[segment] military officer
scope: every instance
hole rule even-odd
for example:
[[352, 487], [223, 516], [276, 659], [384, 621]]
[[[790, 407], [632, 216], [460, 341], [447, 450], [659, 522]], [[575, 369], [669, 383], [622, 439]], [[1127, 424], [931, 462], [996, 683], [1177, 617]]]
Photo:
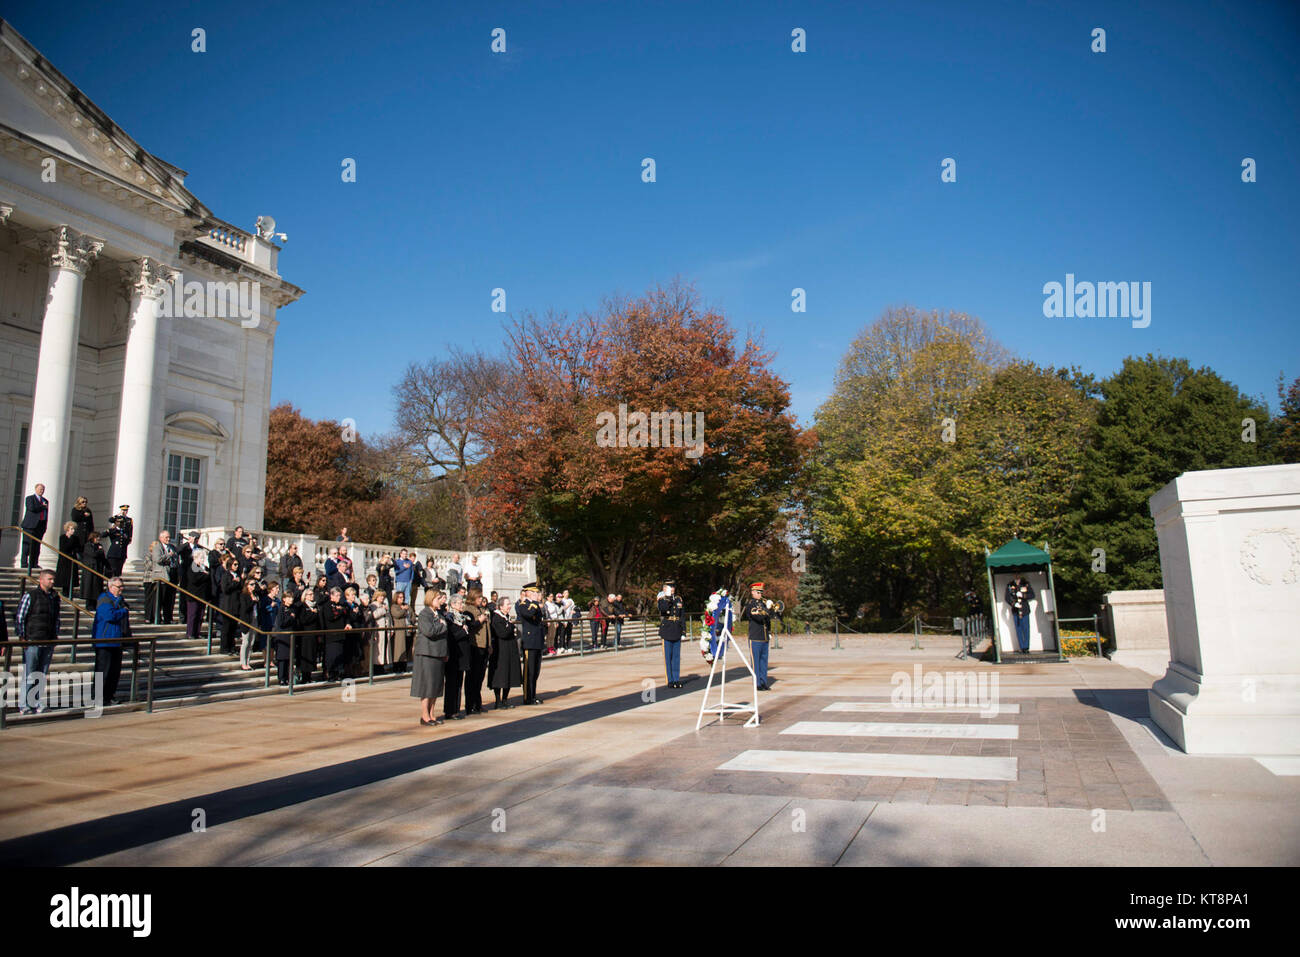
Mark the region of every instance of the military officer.
[[1034, 589], [1022, 575], [1018, 574], [1006, 587], [1005, 598], [1013, 616], [1019, 648], [1022, 653], [1028, 653], [1030, 640], [1029, 625], [1030, 603], [1035, 597]]
[[667, 685], [670, 689], [683, 687], [680, 677], [680, 652], [684, 629], [683, 599], [675, 593], [675, 581], [669, 580], [664, 582], [663, 590], [657, 603], [660, 616], [659, 633], [663, 644], [667, 677]]
[[520, 636], [519, 642], [523, 657], [523, 676], [524, 705], [542, 704], [542, 700], [537, 697], [537, 686], [546, 637], [545, 617], [537, 581], [523, 585], [520, 599], [515, 607], [518, 628]]
[[108, 530], [110, 544], [107, 554], [110, 566], [110, 574], [115, 577], [120, 576], [127, 556], [127, 550], [133, 539], [133, 520], [128, 516], [129, 505], [119, 505], [120, 514], [114, 517]]
[[748, 632], [758, 690], [768, 690], [767, 679], [767, 669], [771, 612], [769, 604], [763, 599], [764, 583], [760, 582], [751, 584], [751, 597], [745, 602], [742, 610], [741, 619], [749, 622]]

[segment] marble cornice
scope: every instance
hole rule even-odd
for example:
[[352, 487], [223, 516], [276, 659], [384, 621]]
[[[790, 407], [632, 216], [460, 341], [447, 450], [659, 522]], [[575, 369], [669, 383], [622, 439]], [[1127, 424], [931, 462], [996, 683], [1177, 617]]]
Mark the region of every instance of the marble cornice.
[[41, 110], [61, 125], [107, 168], [119, 171], [122, 180], [166, 200], [200, 218], [211, 214], [183, 184], [183, 172], [153, 156], [130, 137], [8, 23], [0, 20], [0, 71], [11, 78]]

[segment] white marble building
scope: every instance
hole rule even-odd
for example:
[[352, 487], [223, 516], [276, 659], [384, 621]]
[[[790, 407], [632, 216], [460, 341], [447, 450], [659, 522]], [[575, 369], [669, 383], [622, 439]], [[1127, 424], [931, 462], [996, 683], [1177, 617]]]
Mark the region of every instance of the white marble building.
[[[185, 185], [186, 172], [144, 150], [6, 23], [0, 20], [0, 348], [0, 457], [5, 493], [3, 526], [20, 522], [24, 496], [40, 481], [52, 506], [46, 540], [53, 545], [77, 495], [86, 495], [101, 530], [121, 503], [129, 503], [136, 529], [130, 558], [137, 561], [160, 528], [262, 524], [272, 363], [278, 308], [299, 299], [303, 290], [279, 278], [275, 224], [263, 219], [252, 234], [218, 219]], [[3, 537], [0, 562], [18, 562], [15, 536]]]

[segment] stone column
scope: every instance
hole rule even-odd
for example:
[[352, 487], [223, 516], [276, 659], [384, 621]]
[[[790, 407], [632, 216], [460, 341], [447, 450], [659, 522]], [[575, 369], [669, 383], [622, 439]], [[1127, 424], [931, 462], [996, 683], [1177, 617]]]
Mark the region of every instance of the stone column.
[[170, 292], [170, 283], [175, 280], [178, 272], [148, 257], [125, 264], [123, 274], [130, 296], [127, 345], [125, 356], [111, 508], [115, 511], [122, 504], [130, 504], [134, 523], [133, 541], [129, 547], [124, 571], [142, 570], [145, 552], [158, 533], [156, 517], [146, 506], [150, 467], [157, 465], [155, 454], [159, 445], [153, 427], [158, 357], [159, 299]]
[[61, 225], [41, 241], [41, 249], [48, 253], [50, 270], [34, 394], [25, 495], [37, 483], [45, 484], [50, 514], [44, 539], [56, 548], [62, 524], [69, 519], [69, 506], [64, 500], [64, 488], [67, 476], [69, 438], [77, 361], [83, 287], [85, 277], [104, 246], [104, 242]]

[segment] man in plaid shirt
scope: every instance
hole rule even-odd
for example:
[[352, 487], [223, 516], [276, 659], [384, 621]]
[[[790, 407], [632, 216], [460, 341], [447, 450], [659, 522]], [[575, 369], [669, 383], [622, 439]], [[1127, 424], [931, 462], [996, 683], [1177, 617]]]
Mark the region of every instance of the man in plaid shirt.
[[[39, 587], [23, 593], [17, 612], [15, 622], [18, 640], [53, 640], [58, 638], [60, 619], [59, 597], [53, 586], [55, 577], [52, 570], [41, 569], [38, 576]], [[54, 645], [39, 645], [24, 647], [24, 672], [22, 697], [20, 701], [20, 713], [25, 714], [45, 712], [45, 695], [46, 675], [52, 659]]]

